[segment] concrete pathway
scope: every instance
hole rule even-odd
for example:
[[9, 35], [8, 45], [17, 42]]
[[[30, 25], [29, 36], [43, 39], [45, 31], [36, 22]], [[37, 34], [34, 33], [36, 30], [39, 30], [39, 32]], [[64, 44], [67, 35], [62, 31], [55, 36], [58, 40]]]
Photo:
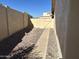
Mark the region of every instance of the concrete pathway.
[[38, 40], [36, 44], [34, 49], [33, 50], [30, 54], [29, 56], [32, 57], [29, 59], [34, 59], [38, 58], [45, 59], [59, 59], [60, 57], [60, 53], [62, 52], [59, 52], [60, 47], [59, 49], [58, 44], [60, 43], [57, 42], [55, 33], [53, 29], [54, 28], [48, 28], [50, 29], [45, 29]]
[[[38, 39], [38, 41], [35, 46], [36, 46], [35, 49], [32, 51], [32, 53], [38, 53], [38, 56], [36, 56], [36, 59], [37, 57], [41, 57], [42, 59], [46, 59], [46, 53], [47, 53], [48, 38], [49, 38], [49, 29], [45, 29], [39, 39]], [[38, 52], [39, 52], [39, 53]]]
[[59, 50], [57, 43], [56, 36], [54, 30], [51, 28], [49, 32], [49, 35], [47, 48], [46, 59], [59, 59], [59, 52], [58, 54]]

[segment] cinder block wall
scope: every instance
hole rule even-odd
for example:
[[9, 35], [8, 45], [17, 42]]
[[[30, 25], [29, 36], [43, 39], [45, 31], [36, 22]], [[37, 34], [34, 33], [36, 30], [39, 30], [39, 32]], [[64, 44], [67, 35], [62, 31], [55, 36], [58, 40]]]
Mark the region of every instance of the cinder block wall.
[[[15, 33], [16, 32], [28, 27], [30, 27], [29, 23], [30, 24], [31, 24], [31, 23], [30, 18], [32, 17], [28, 14], [20, 12], [9, 7], [6, 7], [2, 5], [0, 5], [0, 40], [1, 40]], [[33, 24], [32, 23], [32, 25], [33, 25]], [[28, 29], [28, 31], [29, 31], [29, 30]], [[30, 21], [30, 22], [29, 22], [29, 21]]]
[[8, 32], [7, 23], [7, 17], [6, 8], [4, 6], [0, 5], [0, 40], [8, 36]]
[[20, 12], [15, 10], [8, 7], [7, 10], [8, 22], [9, 34], [10, 35], [24, 28], [23, 25], [24, 20], [23, 19], [23, 13]]
[[28, 16], [25, 12], [23, 15], [24, 15], [24, 28], [28, 26], [28, 20], [26, 20], [30, 18]]

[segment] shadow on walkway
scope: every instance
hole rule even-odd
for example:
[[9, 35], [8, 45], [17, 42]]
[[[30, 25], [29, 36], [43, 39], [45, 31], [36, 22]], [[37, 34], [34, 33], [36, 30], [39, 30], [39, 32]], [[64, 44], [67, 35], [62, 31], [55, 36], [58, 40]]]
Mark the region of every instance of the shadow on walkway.
[[10, 54], [10, 53], [17, 44], [21, 42], [23, 37], [25, 34], [26, 31], [27, 33], [31, 31], [34, 26], [33, 25], [29, 19], [29, 21], [28, 26], [25, 28], [17, 32], [6, 38], [1, 41], [0, 42], [0, 55], [6, 55]]

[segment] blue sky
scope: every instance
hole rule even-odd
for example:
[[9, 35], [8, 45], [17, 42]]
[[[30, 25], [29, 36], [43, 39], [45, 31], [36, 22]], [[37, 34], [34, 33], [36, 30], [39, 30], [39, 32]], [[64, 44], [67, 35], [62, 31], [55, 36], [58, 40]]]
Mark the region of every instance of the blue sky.
[[35, 17], [40, 16], [41, 16], [43, 12], [50, 11], [51, 11], [51, 0], [0, 0], [0, 4], [1, 3], [5, 5], [7, 5], [12, 8], [20, 11], [29, 13], [30, 14]]

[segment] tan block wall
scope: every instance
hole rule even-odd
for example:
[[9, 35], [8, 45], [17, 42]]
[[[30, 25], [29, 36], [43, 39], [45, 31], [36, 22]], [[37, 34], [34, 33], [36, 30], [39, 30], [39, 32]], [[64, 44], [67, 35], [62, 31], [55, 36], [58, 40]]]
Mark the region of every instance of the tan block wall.
[[29, 18], [27, 14], [25, 12], [24, 15], [24, 28], [28, 26], [28, 22]]
[[[16, 10], [12, 9], [8, 7], [4, 7], [3, 5], [0, 5], [0, 40], [7, 37], [20, 30], [24, 28], [28, 28], [26, 27], [33, 28], [31, 27], [32, 25], [30, 20], [31, 16], [29, 14], [23, 13]], [[30, 27], [29, 25], [30, 23]]]
[[0, 40], [8, 36], [8, 32], [7, 23], [7, 19], [6, 8], [5, 7], [0, 5]]
[[8, 8], [7, 7], [8, 20], [9, 32], [10, 35], [22, 29], [23, 27], [23, 14], [22, 13], [12, 9]]

